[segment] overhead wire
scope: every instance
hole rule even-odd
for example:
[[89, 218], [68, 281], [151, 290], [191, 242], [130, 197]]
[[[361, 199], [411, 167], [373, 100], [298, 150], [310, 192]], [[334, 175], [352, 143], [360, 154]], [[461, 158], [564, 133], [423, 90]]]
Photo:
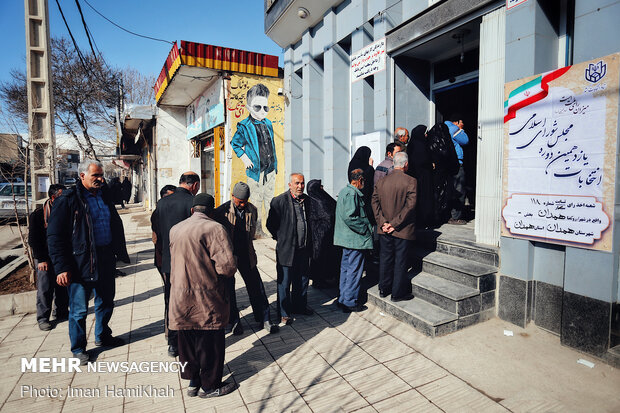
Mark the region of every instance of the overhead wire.
[[127, 29], [116, 23], [104, 15], [92, 6], [87, 0], [83, 0], [89, 7], [107, 21], [115, 26], [120, 29], [135, 36], [136, 36], [152, 40], [171, 44], [175, 44], [175, 41], [170, 41], [153, 37], [140, 34]]
[[80, 61], [85, 71], [90, 71], [87, 67], [81, 52], [73, 35], [66, 19], [63, 11], [60, 5], [59, 0], [56, 0], [56, 3], [60, 12], [62, 18], [67, 29], [74, 46], [75, 49]]
[[95, 53], [95, 50], [93, 46], [93, 41], [91, 40], [91, 36], [84, 17], [79, 0], [75, 0], [76, 5], [80, 15], [90, 47], [91, 50], [96, 61], [97, 59], [97, 53]]

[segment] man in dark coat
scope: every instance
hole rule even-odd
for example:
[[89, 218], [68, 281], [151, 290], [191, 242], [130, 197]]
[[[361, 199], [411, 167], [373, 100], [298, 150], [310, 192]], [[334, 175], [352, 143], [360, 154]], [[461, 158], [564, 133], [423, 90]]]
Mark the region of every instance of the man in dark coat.
[[162, 262], [161, 266], [164, 282], [164, 315], [165, 331], [167, 331], [168, 353], [169, 357], [174, 357], [178, 356], [177, 332], [168, 328], [169, 319], [168, 314], [170, 294], [170, 268], [171, 262], [169, 238], [170, 230], [173, 226], [191, 216], [191, 212], [194, 196], [198, 193], [200, 186], [200, 177], [194, 172], [189, 171], [181, 175], [178, 186], [174, 193], [159, 200], [156, 209], [153, 214], [153, 220], [157, 219], [158, 225], [154, 228], [159, 231], [155, 236], [162, 241]]
[[67, 191], [59, 198], [55, 200], [48, 222], [47, 235], [49, 254], [57, 277], [57, 285], [68, 286], [69, 300], [69, 331], [72, 353], [84, 365], [88, 363], [90, 357], [86, 351], [86, 320], [88, 309], [88, 302], [91, 292], [95, 291], [95, 345], [115, 347], [124, 344], [124, 340], [112, 336], [112, 331], [108, 325], [114, 308], [115, 283], [115, 267], [117, 259], [129, 263], [122, 221], [107, 191], [103, 186], [103, 165], [95, 160], [85, 160], [79, 166], [80, 178], [75, 187]]
[[56, 276], [49, 256], [47, 242], [47, 229], [49, 216], [55, 199], [59, 197], [66, 188], [63, 184], [51, 184], [48, 190], [49, 199], [42, 206], [31, 213], [29, 221], [28, 241], [34, 259], [37, 272], [37, 297], [36, 301], [38, 326], [42, 331], [47, 331], [53, 328], [49, 321], [52, 310], [52, 302], [54, 299], [56, 322], [68, 318], [68, 297], [67, 288], [56, 285]]
[[276, 242], [278, 298], [278, 307], [282, 324], [291, 324], [293, 314], [313, 315], [314, 311], [307, 306], [307, 292], [309, 281], [309, 262], [312, 252], [312, 233], [309, 220], [311, 205], [304, 193], [305, 179], [302, 173], [292, 173], [290, 177], [289, 190], [283, 193], [272, 200], [267, 223], [267, 227]]
[[[257, 267], [257, 258], [253, 242], [257, 227], [257, 208], [247, 200], [250, 198], [250, 188], [245, 182], [237, 182], [233, 189], [231, 199], [220, 206], [215, 211], [213, 218], [226, 228], [229, 236], [232, 241], [233, 254], [236, 259], [238, 269], [245, 283], [255, 319], [261, 327], [271, 334], [278, 332], [278, 325], [271, 325], [269, 303], [261, 277]], [[235, 289], [235, 276], [228, 279], [229, 284], [230, 306], [230, 319], [229, 324], [234, 335], [242, 334], [243, 330], [237, 305]]]
[[416, 179], [406, 174], [408, 166], [408, 158], [406, 153], [400, 152], [394, 156], [394, 172], [377, 182], [373, 196], [372, 205], [377, 223], [377, 227], [380, 238], [380, 271], [379, 290], [382, 297], [392, 294], [392, 301], [400, 301], [412, 299], [411, 284], [407, 276], [408, 264], [408, 253], [412, 242], [415, 238]]
[[[154, 244], [155, 250], [154, 259], [154, 263], [163, 280], [163, 274], [161, 269], [162, 265], [162, 239], [157, 237], [160, 232], [159, 227], [159, 222], [154, 210], [150, 219], [151, 223], [152, 235], [152, 240]], [[173, 185], [166, 185], [160, 189], [160, 199], [165, 197], [174, 193], [177, 187]]]

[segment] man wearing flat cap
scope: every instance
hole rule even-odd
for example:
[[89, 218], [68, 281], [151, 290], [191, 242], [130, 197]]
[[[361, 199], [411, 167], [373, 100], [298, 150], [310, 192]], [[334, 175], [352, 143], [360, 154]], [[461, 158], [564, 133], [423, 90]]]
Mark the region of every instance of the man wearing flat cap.
[[227, 394], [235, 389], [234, 383], [222, 383], [225, 352], [225, 336], [224, 329], [229, 319], [229, 306], [227, 289], [228, 279], [234, 277], [236, 266], [230, 239], [225, 228], [209, 217], [214, 209], [214, 198], [207, 194], [198, 194], [194, 199], [190, 217], [173, 226], [169, 234], [170, 254], [171, 258], [169, 318], [170, 329], [178, 331], [178, 349], [180, 362], [188, 363], [181, 374], [181, 378], [190, 380], [187, 392], [188, 396], [215, 397]]
[[[250, 188], [245, 182], [237, 182], [233, 189], [231, 199], [220, 206], [215, 211], [215, 219], [224, 226], [227, 230], [233, 245], [233, 253], [237, 260], [238, 269], [245, 283], [252, 308], [255, 321], [263, 328], [270, 333], [278, 332], [278, 326], [271, 324], [269, 303], [265, 291], [257, 266], [257, 258], [253, 242], [257, 227], [257, 209], [252, 203], [248, 202], [250, 195]], [[235, 278], [233, 277], [229, 280], [230, 304], [230, 323], [233, 334], [238, 335], [243, 333], [236, 301], [235, 286]]]

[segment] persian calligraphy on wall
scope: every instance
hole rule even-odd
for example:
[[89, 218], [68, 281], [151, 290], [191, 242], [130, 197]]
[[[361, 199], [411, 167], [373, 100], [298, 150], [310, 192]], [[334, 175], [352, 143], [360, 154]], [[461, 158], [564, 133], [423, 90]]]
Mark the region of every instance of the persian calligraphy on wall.
[[213, 128], [218, 125], [224, 123], [224, 105], [222, 97], [221, 83], [217, 81], [211, 85], [195, 100], [186, 108], [187, 139], [190, 139]]
[[505, 88], [505, 121], [502, 235], [607, 251], [611, 251], [612, 245], [616, 167], [616, 145], [618, 130], [618, 96], [620, 53], [612, 55], [508, 83]]
[[283, 87], [282, 79], [240, 74], [234, 74], [227, 83], [227, 99], [226, 104], [228, 133], [232, 150], [232, 165], [231, 188], [239, 181], [246, 182], [250, 188], [250, 201], [258, 208], [259, 226], [266, 235], [268, 233], [265, 226], [271, 200], [274, 196], [284, 192], [286, 184], [284, 149], [284, 97], [278, 95], [278, 90]]
[[386, 39], [383, 38], [361, 49], [357, 52], [351, 55], [350, 61], [351, 79], [351, 83], [381, 71], [385, 69], [386, 65]]

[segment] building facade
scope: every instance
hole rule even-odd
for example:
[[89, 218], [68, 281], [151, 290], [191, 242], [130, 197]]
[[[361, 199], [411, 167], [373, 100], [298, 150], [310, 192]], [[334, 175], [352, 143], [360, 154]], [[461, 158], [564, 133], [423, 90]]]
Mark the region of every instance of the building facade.
[[282, 93], [282, 74], [278, 66], [278, 57], [216, 46], [183, 41], [179, 49], [175, 43], [154, 88], [157, 102], [155, 134], [156, 186], [158, 192], [166, 184], [177, 185], [180, 175], [190, 169], [201, 176], [201, 191], [213, 195], [217, 206], [229, 199], [232, 188], [237, 181], [247, 182], [251, 189], [251, 200], [259, 209], [259, 219], [264, 228], [271, 198], [285, 190], [284, 172], [287, 163], [284, 151], [284, 97]]
[[[497, 279], [496, 315], [521, 327], [531, 322], [561, 337], [562, 343], [601, 357], [620, 342], [620, 287], [618, 282], [620, 237], [616, 230], [620, 217], [618, 163], [617, 87], [618, 74], [611, 71], [618, 57], [608, 57], [620, 51], [620, 26], [615, 23], [620, 14], [620, 1], [588, 0], [344, 0], [265, 0], [265, 33], [284, 49], [284, 94], [287, 99], [284, 152], [289, 161], [287, 171], [302, 170], [308, 179], [322, 179], [325, 189], [334, 196], [346, 183], [346, 165], [359, 144], [377, 147], [379, 160], [396, 127], [414, 128], [418, 124], [430, 126], [445, 120], [453, 112], [461, 113], [470, 142], [464, 149], [469, 203], [475, 207], [475, 242], [499, 247], [500, 263]], [[505, 216], [513, 162], [506, 157], [509, 152], [509, 121], [505, 119], [505, 105], [516, 98], [511, 92], [522, 90], [526, 81], [571, 65], [575, 74], [580, 62], [601, 62], [598, 76], [590, 76], [594, 88], [611, 87], [597, 95], [607, 102], [607, 118], [583, 117], [593, 123], [606, 124], [604, 198], [604, 211], [609, 223], [602, 232], [605, 241], [593, 240], [591, 246], [569, 237], [563, 241], [509, 232]], [[608, 77], [601, 81], [604, 66], [609, 67]]]

